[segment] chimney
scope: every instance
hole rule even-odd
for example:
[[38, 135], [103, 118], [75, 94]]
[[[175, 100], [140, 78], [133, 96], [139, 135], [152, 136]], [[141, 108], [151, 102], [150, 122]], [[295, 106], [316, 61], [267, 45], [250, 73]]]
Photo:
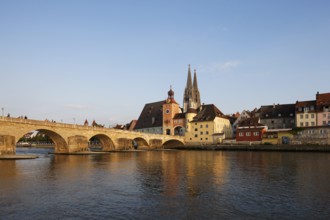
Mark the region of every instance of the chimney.
[[273, 103], [273, 108], [275, 108], [275, 103]]

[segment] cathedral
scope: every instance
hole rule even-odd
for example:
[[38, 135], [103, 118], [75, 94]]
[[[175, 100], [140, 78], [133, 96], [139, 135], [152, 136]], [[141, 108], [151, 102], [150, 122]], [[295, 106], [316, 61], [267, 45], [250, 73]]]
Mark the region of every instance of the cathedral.
[[168, 135], [176, 135], [185, 136], [185, 141], [193, 144], [210, 143], [208, 144], [221, 143], [223, 139], [232, 137], [231, 126], [228, 118], [213, 104], [207, 105], [201, 105], [200, 94], [198, 87], [196, 70], [194, 70], [194, 78], [192, 82], [190, 64], [188, 70], [187, 82], [185, 87], [183, 99], [183, 107], [181, 108], [174, 98], [174, 91], [170, 88], [167, 99], [161, 101], [145, 104], [135, 127], [135, 130], [141, 132]]

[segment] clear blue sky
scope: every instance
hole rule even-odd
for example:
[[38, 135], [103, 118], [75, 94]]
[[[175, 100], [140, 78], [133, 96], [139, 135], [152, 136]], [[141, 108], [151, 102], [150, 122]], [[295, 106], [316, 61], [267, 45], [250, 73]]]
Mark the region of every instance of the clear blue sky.
[[138, 0], [94, 0], [52, 0], [0, 0], [0, 107], [5, 107], [5, 114], [9, 113], [14, 117], [26, 115], [30, 118], [42, 120], [46, 119], [73, 123], [73, 117], [77, 123], [82, 123], [86, 118], [91, 122], [94, 118], [98, 123], [109, 125], [128, 122], [132, 119], [137, 119], [145, 103], [159, 101], [166, 98], [171, 84], [175, 92], [175, 99], [182, 105], [183, 94], [186, 81], [188, 64], [197, 70], [199, 86], [202, 102], [208, 104], [213, 103], [226, 114], [275, 103], [285, 104], [293, 103], [297, 100], [314, 100], [316, 92], [330, 92], [330, 0], [206, 0], [200, 1], [186, 0], [152, 0], [148, 1]]

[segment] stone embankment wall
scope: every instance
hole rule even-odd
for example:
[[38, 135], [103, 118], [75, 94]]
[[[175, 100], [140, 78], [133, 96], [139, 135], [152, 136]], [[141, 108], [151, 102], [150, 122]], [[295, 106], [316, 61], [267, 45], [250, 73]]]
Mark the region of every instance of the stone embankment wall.
[[183, 150], [213, 150], [232, 151], [287, 151], [308, 152], [330, 152], [330, 145], [211, 145], [199, 146], [195, 146], [189, 145], [191, 146], [182, 146], [174, 147], [174, 149]]

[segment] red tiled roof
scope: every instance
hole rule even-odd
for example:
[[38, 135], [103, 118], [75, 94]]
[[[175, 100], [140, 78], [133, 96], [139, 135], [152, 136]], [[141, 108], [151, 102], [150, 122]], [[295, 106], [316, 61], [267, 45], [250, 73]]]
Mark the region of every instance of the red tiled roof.
[[296, 103], [296, 107], [308, 107], [313, 105], [315, 108], [316, 104], [316, 101], [315, 100], [312, 100], [308, 101], [297, 101]]
[[316, 96], [316, 101], [317, 105], [330, 105], [330, 93], [326, 93], [320, 94], [318, 93]]

